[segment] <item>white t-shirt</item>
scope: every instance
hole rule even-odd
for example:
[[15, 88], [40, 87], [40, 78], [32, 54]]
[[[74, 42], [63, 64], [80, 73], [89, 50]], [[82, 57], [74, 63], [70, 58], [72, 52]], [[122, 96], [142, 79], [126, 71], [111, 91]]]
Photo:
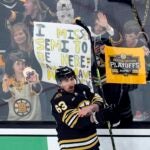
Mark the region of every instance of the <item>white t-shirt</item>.
[[32, 90], [32, 86], [28, 84], [24, 84], [21, 90], [17, 90], [16, 87], [10, 87], [10, 91], [12, 96], [8, 99], [5, 99], [6, 102], [7, 100], [9, 107], [9, 109], [8, 120], [21, 121], [37, 121], [41, 120], [41, 106], [39, 97], [39, 93], [37, 93]]

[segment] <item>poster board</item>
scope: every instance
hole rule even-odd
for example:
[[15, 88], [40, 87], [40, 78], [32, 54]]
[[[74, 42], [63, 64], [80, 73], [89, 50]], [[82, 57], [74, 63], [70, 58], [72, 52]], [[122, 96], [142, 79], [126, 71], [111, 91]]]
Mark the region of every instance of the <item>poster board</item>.
[[34, 22], [34, 52], [37, 59], [41, 66], [43, 75], [42, 78], [43, 81], [56, 84], [55, 77], [55, 71], [58, 67], [62, 66], [66, 66], [70, 67], [75, 71], [76, 75], [80, 82], [87, 85], [91, 88], [92, 88], [91, 77], [91, 45], [90, 40], [86, 31], [82, 28], [80, 26], [67, 24], [54, 23], [40, 22]]

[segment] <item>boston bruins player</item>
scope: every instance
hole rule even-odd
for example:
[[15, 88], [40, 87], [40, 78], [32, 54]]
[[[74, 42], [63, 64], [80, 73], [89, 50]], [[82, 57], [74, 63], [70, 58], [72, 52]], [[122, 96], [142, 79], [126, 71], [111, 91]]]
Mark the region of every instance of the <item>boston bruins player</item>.
[[60, 147], [61, 150], [99, 150], [99, 142], [98, 137], [96, 133], [96, 128], [94, 123], [92, 123], [93, 118], [92, 117], [94, 112], [99, 111], [103, 106], [103, 101], [101, 97], [97, 94], [92, 93], [89, 88], [85, 85], [81, 84], [76, 84], [76, 77], [74, 72], [71, 68], [67, 67], [62, 67], [56, 70], [56, 78], [57, 82], [60, 87], [60, 88], [51, 101], [52, 105], [52, 112], [56, 120], [57, 124], [58, 139]]

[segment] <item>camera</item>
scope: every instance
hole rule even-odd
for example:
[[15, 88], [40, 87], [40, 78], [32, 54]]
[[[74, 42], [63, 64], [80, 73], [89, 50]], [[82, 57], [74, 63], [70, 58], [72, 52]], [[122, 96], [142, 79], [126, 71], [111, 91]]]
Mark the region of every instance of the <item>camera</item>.
[[34, 74], [35, 76], [35, 72], [36, 73], [34, 69], [30, 67], [26, 67], [23, 71], [23, 74], [26, 80], [29, 80]]

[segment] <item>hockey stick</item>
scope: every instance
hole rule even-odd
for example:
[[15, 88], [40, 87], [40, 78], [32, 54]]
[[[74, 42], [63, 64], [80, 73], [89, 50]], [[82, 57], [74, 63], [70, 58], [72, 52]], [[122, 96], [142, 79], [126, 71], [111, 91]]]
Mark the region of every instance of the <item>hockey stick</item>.
[[[87, 24], [86, 26], [79, 18], [76, 18], [75, 21], [76, 24], [80, 26], [84, 29], [85, 29], [88, 34], [91, 44], [91, 48], [93, 53], [94, 58], [94, 62], [97, 62], [95, 63], [96, 65], [96, 71], [97, 77], [99, 84], [99, 88], [100, 88], [104, 104], [104, 108], [108, 107], [107, 106], [107, 103], [104, 96], [104, 92], [102, 87], [102, 83], [100, 77], [100, 73], [98, 67], [97, 61], [96, 60], [96, 56], [94, 50], [94, 45], [92, 40], [92, 36], [90, 31], [88, 27], [87, 28]], [[116, 148], [114, 140], [112, 131], [110, 121], [106, 121], [108, 129], [109, 129], [109, 132], [110, 136], [113, 149], [114, 150], [116, 150]]]

